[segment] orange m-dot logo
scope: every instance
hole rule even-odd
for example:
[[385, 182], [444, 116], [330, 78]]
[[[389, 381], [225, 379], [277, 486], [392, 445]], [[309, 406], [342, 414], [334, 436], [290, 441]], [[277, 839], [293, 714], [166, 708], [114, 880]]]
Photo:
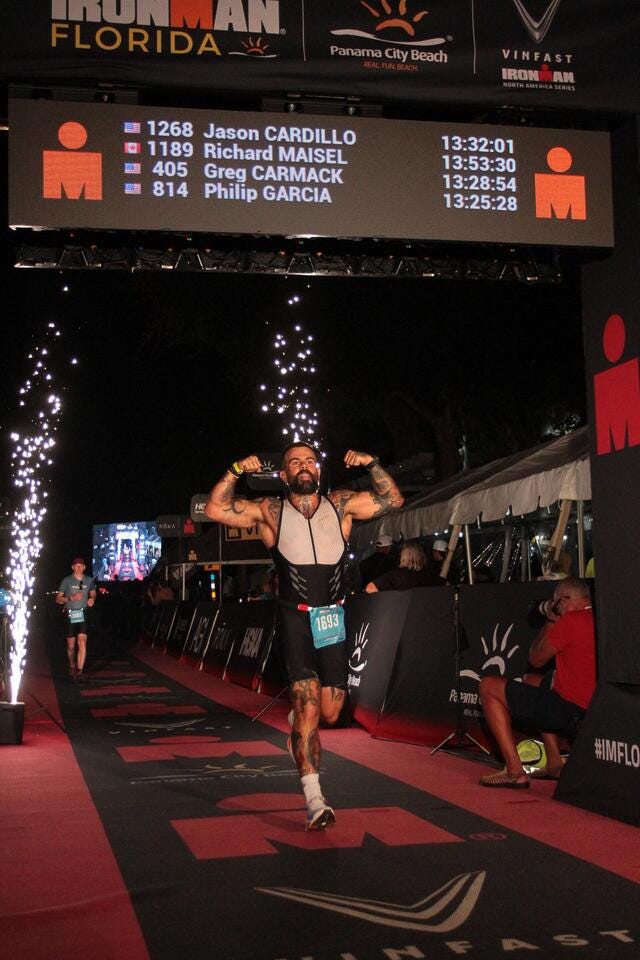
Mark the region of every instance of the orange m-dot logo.
[[102, 153], [82, 151], [88, 137], [87, 130], [81, 123], [74, 121], [67, 121], [58, 128], [58, 139], [64, 150], [43, 150], [43, 199], [102, 200]]
[[567, 174], [573, 162], [572, 154], [565, 147], [555, 146], [548, 151], [546, 159], [548, 167], [554, 173], [535, 173], [535, 205], [537, 218], [554, 219], [586, 220], [586, 181], [584, 176]]

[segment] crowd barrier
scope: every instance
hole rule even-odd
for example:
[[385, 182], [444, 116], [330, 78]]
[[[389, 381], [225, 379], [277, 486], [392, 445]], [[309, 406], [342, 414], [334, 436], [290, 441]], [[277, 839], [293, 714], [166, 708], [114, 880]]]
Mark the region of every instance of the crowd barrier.
[[[542, 623], [532, 612], [539, 602], [550, 597], [556, 585], [552, 581], [430, 588], [354, 595], [346, 600], [349, 699], [353, 718], [373, 736], [435, 746], [455, 729], [458, 696], [464, 731], [483, 743], [482, 714], [478, 685], [482, 676], [497, 675], [520, 679], [526, 671], [529, 647]], [[143, 640], [155, 648], [225, 680], [274, 696], [287, 685], [274, 644], [276, 604], [269, 602], [215, 604], [166, 601], [145, 611], [142, 624]]]

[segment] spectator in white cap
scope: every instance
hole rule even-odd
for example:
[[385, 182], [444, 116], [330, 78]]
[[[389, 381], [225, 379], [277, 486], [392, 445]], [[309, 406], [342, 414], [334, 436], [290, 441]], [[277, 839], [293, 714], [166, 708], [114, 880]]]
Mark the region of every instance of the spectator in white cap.
[[363, 587], [371, 581], [397, 567], [399, 555], [391, 536], [381, 531], [378, 535], [375, 545], [375, 552], [363, 560], [359, 568], [361, 583]]

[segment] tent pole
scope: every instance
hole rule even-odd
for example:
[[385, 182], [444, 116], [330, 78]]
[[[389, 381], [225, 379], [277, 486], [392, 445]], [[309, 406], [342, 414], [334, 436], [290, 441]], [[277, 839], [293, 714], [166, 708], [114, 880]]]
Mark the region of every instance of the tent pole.
[[577, 534], [578, 556], [578, 576], [584, 579], [585, 569], [585, 542], [584, 519], [584, 501], [578, 499], [577, 504]]
[[464, 524], [464, 535], [467, 564], [468, 582], [471, 586], [474, 583], [472, 558], [470, 537], [469, 530], [469, 524]]
[[501, 573], [500, 578], [501, 583], [506, 582], [510, 558], [511, 558], [513, 535], [513, 525], [507, 524], [505, 526], [504, 549]]
[[450, 536], [447, 555], [444, 560], [441, 567], [440, 574], [441, 577], [446, 580], [448, 575], [453, 557], [457, 544], [458, 537], [461, 529], [461, 525], [454, 525]]
[[563, 500], [560, 507], [558, 519], [556, 527], [550, 541], [550, 546], [552, 550], [552, 556], [554, 560], [558, 560], [561, 552], [564, 534], [569, 518], [572, 500]]

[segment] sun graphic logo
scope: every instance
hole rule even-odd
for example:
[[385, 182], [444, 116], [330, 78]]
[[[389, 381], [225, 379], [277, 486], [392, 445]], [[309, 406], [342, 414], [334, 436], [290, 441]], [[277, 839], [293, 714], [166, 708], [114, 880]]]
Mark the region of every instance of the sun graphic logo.
[[[418, 29], [428, 23], [429, 11], [420, 5], [418, 9], [411, 7], [411, 0], [396, 0], [393, 4], [388, 0], [358, 0], [360, 7], [367, 11], [369, 25], [373, 27], [373, 31], [355, 27], [357, 26], [330, 30], [333, 36], [353, 37], [382, 41], [394, 47], [422, 47], [441, 46], [449, 41], [451, 37], [440, 36], [424, 37], [424, 30]], [[422, 39], [417, 35], [422, 32]], [[397, 39], [400, 34], [403, 39]], [[373, 25], [369, 18], [373, 18]]]
[[490, 646], [483, 635], [481, 638], [482, 646], [486, 658], [479, 673], [471, 669], [460, 670], [460, 676], [480, 681], [482, 674], [493, 668], [497, 668], [501, 677], [505, 675], [508, 661], [519, 650], [519, 644], [509, 645], [509, 638], [514, 625], [513, 622], [505, 631], [501, 638], [499, 638], [500, 625], [496, 623]]
[[370, 12], [373, 17], [379, 20], [375, 28], [377, 33], [390, 28], [398, 28], [406, 32], [409, 36], [414, 37], [416, 33], [413, 24], [418, 23], [429, 14], [427, 10], [422, 10], [409, 18], [407, 10], [408, 5], [406, 0], [400, 0], [397, 6], [397, 14], [395, 14], [390, 4], [385, 0], [381, 0], [381, 4], [382, 12], [364, 0], [360, 0], [362, 6]]
[[368, 662], [364, 657], [364, 652], [369, 640], [368, 633], [370, 626], [370, 622], [363, 622], [355, 635], [355, 646], [349, 658], [349, 668], [348, 685], [351, 687], [356, 687], [360, 685], [362, 674]]
[[230, 51], [229, 56], [241, 56], [251, 58], [272, 59], [277, 58], [277, 54], [273, 53], [266, 53], [270, 46], [261, 35], [256, 39], [250, 36], [245, 40], [241, 41], [241, 46], [245, 49], [236, 51]]

